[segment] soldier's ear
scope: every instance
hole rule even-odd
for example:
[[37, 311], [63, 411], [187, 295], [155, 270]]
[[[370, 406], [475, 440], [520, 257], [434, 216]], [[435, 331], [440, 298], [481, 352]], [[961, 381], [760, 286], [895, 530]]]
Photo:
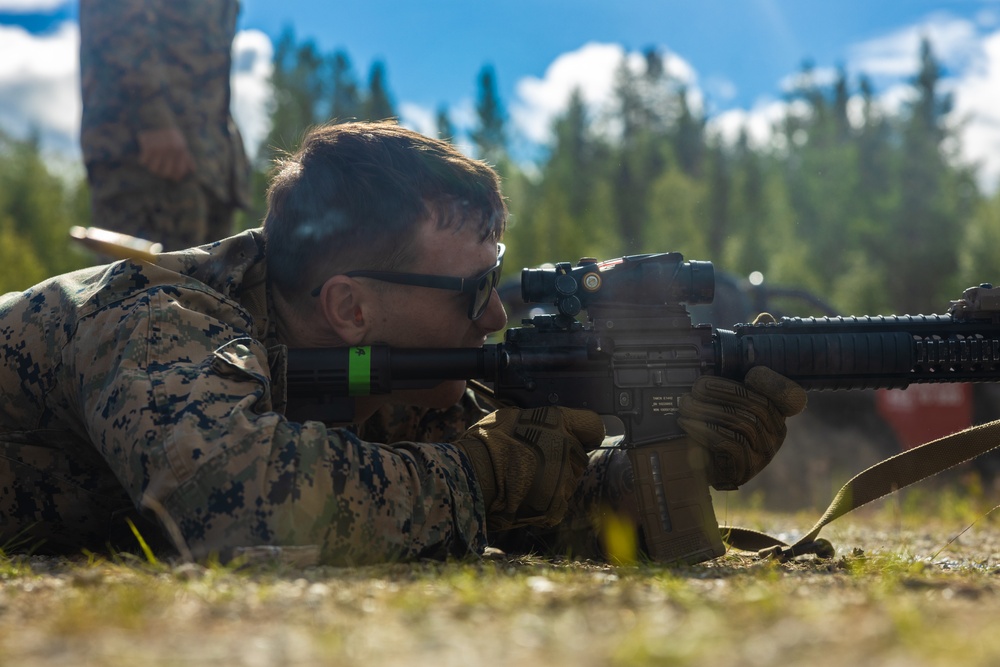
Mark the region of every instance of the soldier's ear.
[[333, 276], [322, 287], [318, 298], [323, 315], [331, 329], [348, 346], [358, 345], [364, 341], [370, 326], [370, 320], [367, 316], [371, 306], [371, 293], [354, 279], [344, 276]]

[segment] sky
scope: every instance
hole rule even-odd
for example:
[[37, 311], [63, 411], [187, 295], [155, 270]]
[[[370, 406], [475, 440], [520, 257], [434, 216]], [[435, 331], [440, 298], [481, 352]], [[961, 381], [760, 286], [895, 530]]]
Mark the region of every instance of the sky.
[[[443, 104], [460, 130], [473, 123], [477, 75], [486, 64], [494, 68], [513, 140], [523, 148], [545, 143], [553, 118], [563, 110], [571, 90], [578, 86], [595, 112], [609, 100], [614, 70], [626, 55], [637, 65], [641, 51], [653, 46], [667, 57], [668, 71], [687, 85], [693, 100], [708, 115], [709, 130], [731, 138], [744, 126], [761, 145], [769, 142], [771, 124], [784, 113], [788, 87], [805, 62], [811, 62], [818, 80], [831, 80], [838, 67], [847, 70], [854, 91], [861, 72], [874, 81], [881, 103], [891, 112], [906, 102], [907, 81], [916, 72], [919, 40], [926, 35], [945, 69], [943, 87], [954, 95], [955, 108], [949, 120], [961, 129], [961, 160], [980, 164], [981, 185], [991, 193], [1000, 181], [1000, 0], [526, 0], [364, 0], [243, 0], [234, 49], [234, 112], [252, 154], [266, 133], [271, 48], [284, 30], [292, 30], [298, 40], [313, 40], [323, 54], [342, 49], [350, 57], [357, 79], [364, 81], [373, 62], [385, 63], [389, 89], [404, 124], [432, 134], [434, 113]], [[0, 129], [19, 137], [37, 131], [48, 154], [78, 161], [79, 94], [77, 5], [63, 0], [0, 0]]]

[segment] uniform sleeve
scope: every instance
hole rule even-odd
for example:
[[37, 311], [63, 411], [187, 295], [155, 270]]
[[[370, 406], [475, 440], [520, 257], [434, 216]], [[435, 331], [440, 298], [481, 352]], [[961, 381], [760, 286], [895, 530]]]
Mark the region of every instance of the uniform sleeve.
[[237, 548], [264, 546], [319, 546], [322, 562], [346, 565], [483, 552], [486, 542], [483, 502], [468, 461], [452, 445], [404, 442], [389, 445], [366, 442], [345, 429], [331, 429], [318, 422], [292, 423], [273, 410], [266, 349], [245, 332], [252, 330], [245, 316], [213, 294], [157, 288], [82, 322], [64, 365], [77, 373], [79, 395], [90, 436], [138, 506], [158, 505], [165, 510], [195, 557], [228, 556]]
[[359, 427], [357, 432], [363, 439], [381, 442], [393, 443], [399, 441], [414, 440], [424, 442], [452, 442], [474, 424], [490, 413], [479, 404], [474, 392], [468, 389], [456, 405], [446, 409], [433, 409], [393, 404], [386, 405]]

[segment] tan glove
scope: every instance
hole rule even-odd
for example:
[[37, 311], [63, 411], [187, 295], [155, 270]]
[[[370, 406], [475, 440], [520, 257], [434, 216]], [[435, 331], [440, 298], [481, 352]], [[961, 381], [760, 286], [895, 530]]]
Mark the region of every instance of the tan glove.
[[766, 367], [758, 366], [748, 372], [743, 383], [713, 376], [701, 376], [695, 383], [690, 393], [680, 399], [678, 423], [689, 436], [709, 452], [708, 480], [718, 490], [732, 490], [747, 482], [764, 468], [774, 457], [786, 437], [785, 418], [799, 413], [806, 407], [806, 392], [799, 385]]
[[498, 410], [471, 427], [454, 444], [467, 455], [471, 462], [483, 494], [487, 513], [487, 527], [491, 530], [503, 530], [523, 526], [552, 527], [562, 519], [588, 461], [586, 451], [599, 447], [605, 434], [603, 423], [595, 412], [555, 407], [545, 407], [528, 410], [505, 408]]

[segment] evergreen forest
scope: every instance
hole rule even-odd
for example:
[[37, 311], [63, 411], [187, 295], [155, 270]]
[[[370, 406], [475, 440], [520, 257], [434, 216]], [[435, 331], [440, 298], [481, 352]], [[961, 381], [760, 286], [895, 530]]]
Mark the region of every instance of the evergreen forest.
[[[811, 66], [805, 64], [767, 147], [755, 146], [744, 133], [735, 141], [725, 142], [708, 130], [708, 119], [691, 103], [689, 91], [666, 73], [661, 53], [647, 49], [642, 70], [619, 66], [613, 96], [600, 109], [585, 105], [578, 91], [551, 129], [551, 140], [528, 167], [512, 157], [512, 128], [497, 86], [498, 73], [487, 64], [470, 84], [476, 99], [474, 128], [459, 137], [447, 106], [437, 109], [437, 135], [466, 147], [501, 171], [511, 212], [506, 265], [511, 276], [521, 267], [588, 256], [603, 259], [646, 252], [679, 251], [688, 259], [711, 260], [718, 269], [744, 276], [760, 271], [768, 283], [803, 288], [822, 296], [841, 312], [851, 314], [940, 312], [969, 285], [1000, 280], [1000, 194], [980, 190], [974, 165], [961, 162], [958, 131], [946, 121], [953, 102], [942, 90], [943, 72], [929, 42], [922, 43], [907, 103], [894, 112], [881, 107], [866, 76], [839, 75], [832, 85], [819, 84]], [[69, 242], [68, 227], [89, 224], [86, 181], [59, 176], [43, 161], [36, 140], [16, 140], [0, 132], [0, 293], [24, 288], [48, 276], [86, 265], [95, 259]], [[363, 79], [358, 77], [347, 52], [324, 53], [287, 31], [275, 46], [270, 134], [256, 157], [254, 206], [240, 217], [241, 227], [256, 226], [262, 218], [268, 170], [280, 153], [293, 150], [307, 127], [334, 120], [394, 118], [397, 114], [389, 84], [390, 64], [374, 62]]]

